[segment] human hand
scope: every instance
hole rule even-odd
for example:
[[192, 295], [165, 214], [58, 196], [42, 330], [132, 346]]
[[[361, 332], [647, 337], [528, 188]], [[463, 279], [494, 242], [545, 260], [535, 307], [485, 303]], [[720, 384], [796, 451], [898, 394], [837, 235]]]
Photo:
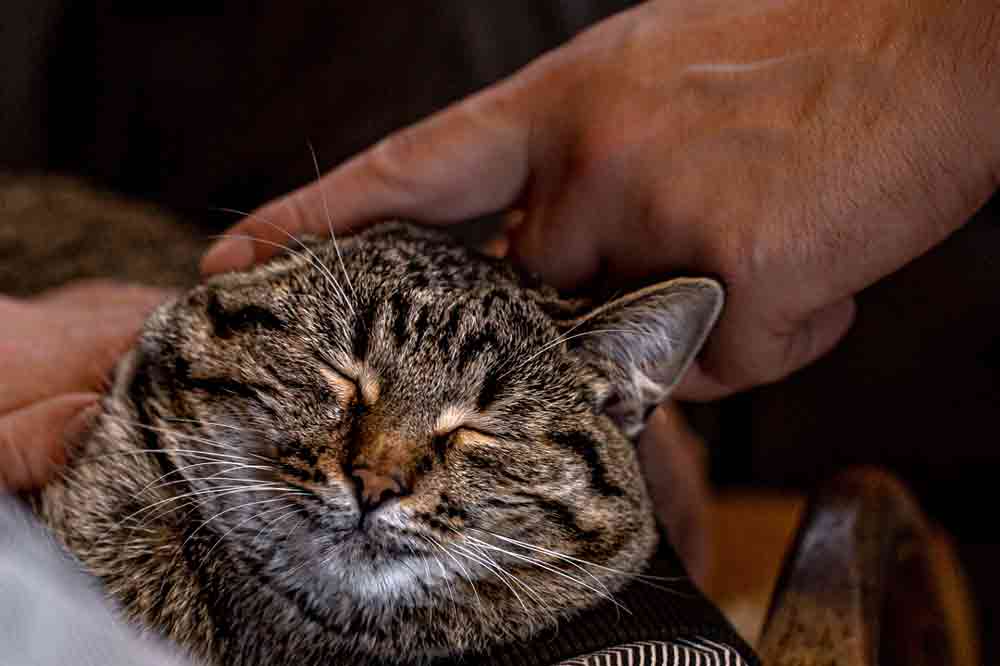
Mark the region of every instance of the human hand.
[[[519, 209], [523, 221], [508, 233], [512, 258], [558, 286], [574, 287], [596, 280], [626, 283], [668, 272], [717, 275], [727, 284], [728, 305], [702, 356], [675, 395], [687, 399], [710, 399], [783, 377], [828, 351], [852, 324], [854, 294], [918, 256], [957, 228], [996, 188], [1000, 171], [1000, 84], [997, 7], [988, 0], [943, 3], [932, 0], [771, 0], [767, 2], [652, 0], [599, 25], [497, 85], [383, 141], [306, 187], [266, 206], [235, 229], [271, 243], [288, 243], [284, 233], [323, 233], [393, 216], [446, 224], [496, 210]], [[275, 252], [268, 244], [231, 240], [213, 248], [203, 262], [206, 273], [244, 266]]]
[[148, 313], [167, 297], [167, 291], [96, 281], [74, 283], [45, 293], [32, 300], [18, 300], [0, 296], [0, 421], [0, 491], [19, 491], [42, 485], [65, 459], [65, 442], [85, 428], [107, 379], [107, 374], [132, 343]]

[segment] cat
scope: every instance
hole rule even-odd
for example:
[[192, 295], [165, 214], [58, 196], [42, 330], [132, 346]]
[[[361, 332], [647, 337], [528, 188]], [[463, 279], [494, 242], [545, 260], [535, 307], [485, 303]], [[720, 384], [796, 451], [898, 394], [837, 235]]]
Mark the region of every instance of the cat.
[[262, 267], [215, 277], [171, 299], [150, 316], [138, 341], [117, 367], [98, 416], [61, 477], [33, 498], [36, 512], [132, 619], [167, 636], [206, 664], [233, 666], [339, 663], [425, 663], [523, 641], [609, 599], [644, 569], [660, 539], [633, 446], [649, 414], [678, 383], [720, 314], [724, 290], [709, 278], [677, 278], [601, 303], [566, 298], [508, 263], [471, 251], [440, 231], [389, 220], [345, 238], [301, 240]]

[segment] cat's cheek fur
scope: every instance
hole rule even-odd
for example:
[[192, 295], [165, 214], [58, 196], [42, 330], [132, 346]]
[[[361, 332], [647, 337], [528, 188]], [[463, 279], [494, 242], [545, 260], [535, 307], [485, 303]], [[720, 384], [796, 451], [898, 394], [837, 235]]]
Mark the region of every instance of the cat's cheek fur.
[[[328, 241], [246, 273], [222, 276], [161, 308], [150, 318], [137, 348], [122, 361], [95, 429], [64, 475], [35, 498], [38, 513], [132, 619], [169, 637], [211, 666], [280, 666], [371, 659], [420, 663], [436, 655], [481, 651], [530, 636], [602, 601], [643, 569], [658, 542], [655, 519], [632, 444], [615, 423], [592, 406], [600, 369], [628, 398], [650, 399], [625, 366], [634, 365], [665, 388], [696, 351], [713, 310], [685, 329], [675, 293], [661, 287], [596, 312], [630, 327], [629, 338], [579, 350], [567, 346], [551, 312], [576, 307], [502, 262], [475, 255], [438, 232], [387, 223], [361, 233], [338, 253]], [[655, 347], [638, 357], [612, 353], [645, 331], [643, 321], [668, 322], [672, 330], [694, 331], [666, 374], [653, 365]], [[357, 470], [363, 463], [367, 472], [399, 479], [393, 496], [362, 517]], [[363, 368], [370, 380], [358, 384], [361, 405], [344, 405], [350, 387], [328, 373], [334, 359]], [[459, 430], [468, 418], [479, 418], [492, 434], [461, 440], [439, 436], [443, 424]], [[670, 307], [671, 317], [645, 316], [661, 305]], [[361, 519], [375, 521], [376, 532], [358, 530]]]

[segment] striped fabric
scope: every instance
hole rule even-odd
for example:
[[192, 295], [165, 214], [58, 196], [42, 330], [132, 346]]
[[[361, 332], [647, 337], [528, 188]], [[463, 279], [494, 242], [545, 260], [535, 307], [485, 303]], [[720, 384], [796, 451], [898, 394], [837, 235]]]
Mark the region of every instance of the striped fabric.
[[620, 646], [561, 662], [558, 666], [747, 666], [745, 662], [736, 650], [726, 645], [702, 638], [676, 640], [671, 642], [641, 642]]

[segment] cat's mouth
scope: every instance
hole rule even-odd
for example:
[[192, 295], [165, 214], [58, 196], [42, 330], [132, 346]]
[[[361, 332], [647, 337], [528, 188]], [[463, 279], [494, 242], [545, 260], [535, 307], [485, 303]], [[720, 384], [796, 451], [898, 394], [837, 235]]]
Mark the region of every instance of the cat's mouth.
[[454, 573], [435, 557], [428, 544], [405, 538], [375, 535], [372, 529], [360, 528], [341, 534], [339, 542], [321, 561], [321, 575], [336, 577], [342, 590], [365, 603], [395, 604], [404, 603], [418, 603], [436, 588], [451, 585]]

